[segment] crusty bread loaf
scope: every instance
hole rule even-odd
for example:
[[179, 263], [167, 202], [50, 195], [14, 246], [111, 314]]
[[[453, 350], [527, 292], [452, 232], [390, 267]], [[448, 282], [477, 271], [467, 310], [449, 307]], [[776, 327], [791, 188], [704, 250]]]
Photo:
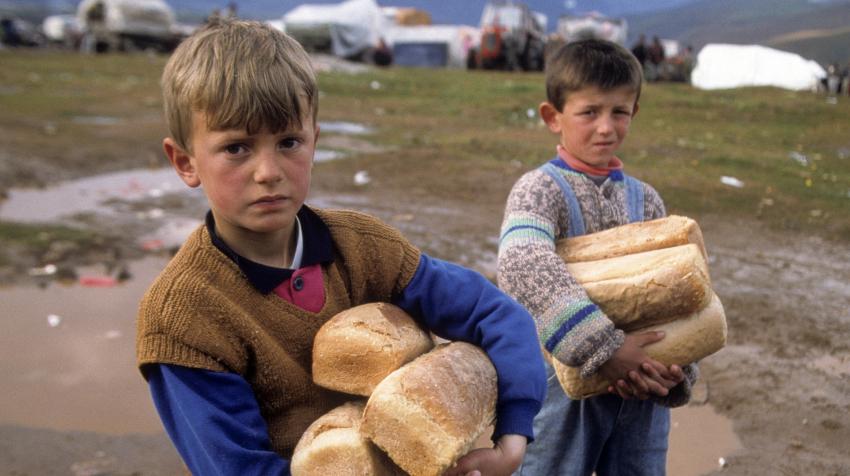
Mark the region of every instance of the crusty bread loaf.
[[404, 474], [384, 453], [360, 434], [360, 425], [365, 402], [358, 401], [347, 403], [334, 409], [322, 416], [309, 426], [297, 444], [291, 460], [291, 472], [293, 476], [362, 476], [366, 475], [383, 476], [400, 476]]
[[648, 221], [631, 223], [590, 234], [559, 240], [556, 244], [557, 253], [567, 262], [572, 263], [592, 261], [692, 243], [697, 245], [703, 257], [707, 257], [701, 231], [695, 220], [685, 217], [672, 215], [667, 217]]
[[688, 244], [674, 247], [649, 251], [589, 262], [567, 263], [568, 272], [582, 285], [590, 298], [620, 328], [626, 330], [664, 322], [694, 313], [708, 304], [712, 291], [706, 263], [696, 244]]
[[[657, 330], [662, 330], [666, 333], [663, 339], [644, 348], [648, 356], [668, 366], [673, 364], [684, 365], [697, 361], [720, 350], [726, 343], [727, 328], [724, 310], [719, 298], [712, 293], [709, 305], [693, 315], [662, 324], [634, 331], [636, 333]], [[574, 399], [580, 399], [606, 392], [610, 383], [598, 374], [586, 379], [582, 379], [578, 368], [564, 365], [556, 359], [550, 359], [557, 377], [568, 396]]]
[[475, 345], [459, 342], [441, 345], [391, 374], [377, 386], [367, 403], [361, 430], [364, 435], [384, 450], [396, 464], [413, 476], [438, 476], [472, 448], [478, 438], [494, 420], [497, 395], [497, 382], [495, 369], [486, 354]]
[[383, 303], [369, 303], [352, 308], [335, 315], [320, 328], [314, 340], [312, 369], [314, 382], [323, 387], [356, 395], [369, 396], [376, 385], [394, 370], [433, 348], [433, 342], [429, 334], [401, 309], [391, 304]]

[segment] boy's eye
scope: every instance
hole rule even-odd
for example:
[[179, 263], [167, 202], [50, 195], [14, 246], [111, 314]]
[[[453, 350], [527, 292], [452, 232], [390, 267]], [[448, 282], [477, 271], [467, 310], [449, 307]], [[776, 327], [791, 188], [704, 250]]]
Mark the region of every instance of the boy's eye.
[[296, 138], [292, 137], [287, 137], [289, 138], [285, 138], [279, 142], [279, 147], [282, 149], [291, 149], [297, 147], [300, 141]]
[[242, 153], [246, 150], [244, 144], [238, 143], [233, 144], [228, 144], [224, 149], [225, 152], [232, 155], [238, 155]]

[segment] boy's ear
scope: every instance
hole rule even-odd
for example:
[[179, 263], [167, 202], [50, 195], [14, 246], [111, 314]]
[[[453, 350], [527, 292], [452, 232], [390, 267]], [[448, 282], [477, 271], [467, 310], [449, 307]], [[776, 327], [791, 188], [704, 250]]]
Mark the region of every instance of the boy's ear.
[[540, 104], [539, 109], [540, 116], [552, 133], [561, 133], [561, 125], [559, 120], [558, 120], [560, 113], [552, 104], [547, 101]]
[[199, 186], [200, 182], [195, 165], [195, 158], [185, 151], [171, 138], [168, 137], [163, 140], [163, 149], [172, 166], [183, 181], [190, 187], [194, 188]]

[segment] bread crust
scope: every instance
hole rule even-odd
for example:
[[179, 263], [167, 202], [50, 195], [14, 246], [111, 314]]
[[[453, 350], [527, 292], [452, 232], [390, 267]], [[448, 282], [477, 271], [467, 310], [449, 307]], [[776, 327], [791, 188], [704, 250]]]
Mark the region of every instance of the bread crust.
[[[658, 330], [664, 331], [666, 335], [663, 339], [644, 348], [648, 356], [667, 366], [674, 364], [682, 366], [699, 360], [718, 351], [725, 346], [727, 335], [727, 327], [724, 310], [720, 299], [712, 293], [709, 305], [690, 316], [633, 331], [635, 333]], [[568, 366], [549, 356], [558, 379], [566, 394], [573, 399], [580, 399], [605, 393], [610, 383], [599, 374], [594, 375], [586, 379], [582, 379], [578, 368]]]
[[658, 249], [667, 248], [692, 243], [698, 246], [703, 257], [708, 258], [701, 231], [696, 221], [687, 217], [671, 215], [666, 217], [648, 221], [630, 223], [598, 232], [559, 240], [555, 243], [557, 252], [566, 262], [573, 263], [598, 260]]
[[462, 342], [441, 345], [394, 372], [382, 381], [375, 389], [367, 403], [363, 419], [362, 433], [386, 452], [395, 463], [413, 476], [436, 476], [441, 474], [457, 460], [471, 449], [477, 439], [494, 421], [497, 392], [496, 372], [487, 355], [478, 347]]
[[627, 331], [646, 326], [665, 322], [689, 315], [708, 305], [712, 295], [711, 284], [705, 259], [696, 244], [686, 244], [678, 246], [587, 262], [567, 263], [567, 270], [583, 287], [592, 301], [614, 322], [615, 326]]
[[424, 330], [399, 307], [387, 303], [370, 303], [351, 308], [336, 315], [322, 326], [314, 339], [312, 369], [314, 383], [323, 387], [351, 394], [369, 397], [377, 384], [393, 371], [422, 354], [432, 349], [434, 345], [429, 333]]
[[295, 448], [291, 462], [291, 471], [293, 476], [325, 476], [329, 475], [342, 476], [361, 476], [365, 475], [384, 476], [400, 476], [405, 473], [391, 462], [387, 456], [360, 434], [360, 424], [366, 401], [354, 401], [335, 408], [318, 419], [308, 427]]

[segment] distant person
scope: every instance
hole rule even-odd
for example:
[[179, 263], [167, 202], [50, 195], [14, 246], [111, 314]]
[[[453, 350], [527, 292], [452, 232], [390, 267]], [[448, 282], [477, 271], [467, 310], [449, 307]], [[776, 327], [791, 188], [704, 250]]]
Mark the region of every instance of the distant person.
[[0, 43], [8, 46], [15, 47], [22, 46], [24, 42], [12, 18], [4, 17], [0, 19]]
[[164, 427], [193, 475], [289, 475], [289, 459], [304, 430], [317, 418], [352, 397], [313, 384], [311, 366], [313, 340], [321, 325], [343, 310], [370, 302], [393, 302], [425, 328], [444, 339], [470, 342], [484, 349], [495, 367], [498, 380], [498, 404], [493, 436], [495, 447], [473, 450], [446, 474], [509, 474], [519, 466], [532, 433], [532, 423], [545, 395], [545, 370], [532, 319], [526, 310], [476, 272], [425, 255], [397, 231], [372, 216], [353, 211], [321, 209], [306, 205], [319, 130], [317, 114], [320, 95], [309, 56], [295, 39], [261, 22], [224, 19], [202, 27], [179, 45], [166, 64], [161, 81], [168, 136], [163, 142], [164, 152], [178, 175], [190, 188], [202, 187], [210, 208], [204, 223], [194, 231], [141, 299], [137, 324], [137, 364], [147, 381]]
[[646, 39], [644, 34], [640, 34], [638, 39], [636, 43], [632, 46], [631, 52], [636, 57], [643, 70], [647, 57], [647, 50]]
[[658, 36], [654, 36], [652, 41], [647, 50], [647, 58], [645, 76], [648, 81], [656, 81], [661, 79], [662, 65], [665, 59], [665, 50]]
[[850, 62], [845, 66], [842, 72], [841, 93], [844, 95], [850, 95]]
[[392, 49], [388, 46], [384, 39], [385, 38], [380, 38], [378, 44], [375, 48], [372, 54], [373, 63], [378, 66], [386, 67], [391, 65], [393, 62], [393, 53]]
[[236, 2], [230, 2], [227, 6], [224, 16], [225, 18], [232, 19], [237, 17], [238, 6], [237, 6]]
[[603, 230], [632, 222], [656, 219], [666, 215], [664, 202], [653, 187], [625, 174], [623, 162], [616, 155], [639, 108], [642, 74], [638, 61], [626, 48], [609, 41], [592, 39], [569, 43], [552, 56], [545, 73], [547, 100], [539, 106], [540, 116], [558, 139], [556, 157], [522, 176], [514, 185], [507, 200], [499, 243], [497, 280], [500, 287], [528, 309], [535, 320], [542, 347], [564, 365], [579, 368], [583, 378], [600, 375], [614, 384], [606, 394], [579, 400], [569, 399], [555, 376], [552, 366], [547, 364], [548, 391], [544, 406], [534, 422], [537, 439], [528, 449], [518, 476], [563, 476], [612, 475], [653, 476], [665, 474], [670, 418], [670, 408], [687, 404], [698, 373], [696, 364], [667, 367], [649, 357], [642, 348], [665, 337], [661, 331], [627, 335], [617, 328], [570, 273], [563, 259], [555, 251], [556, 240]]
[[81, 48], [84, 53], [96, 53], [106, 49], [107, 42], [106, 37], [106, 7], [103, 1], [97, 1], [90, 5], [84, 14], [85, 21], [83, 35], [81, 42]]
[[828, 95], [838, 95], [840, 91], [841, 82], [842, 80], [840, 66], [836, 62], [832, 62], [827, 68], [826, 84], [827, 90]]

